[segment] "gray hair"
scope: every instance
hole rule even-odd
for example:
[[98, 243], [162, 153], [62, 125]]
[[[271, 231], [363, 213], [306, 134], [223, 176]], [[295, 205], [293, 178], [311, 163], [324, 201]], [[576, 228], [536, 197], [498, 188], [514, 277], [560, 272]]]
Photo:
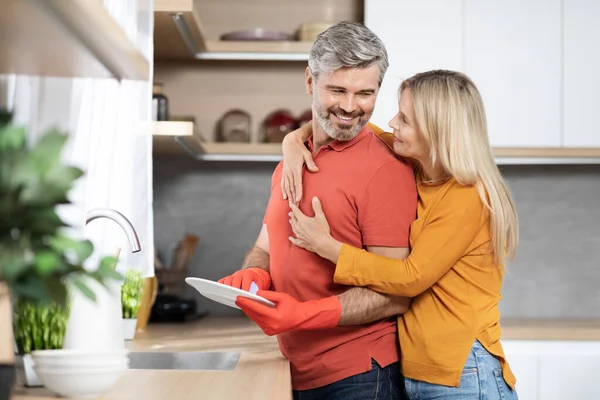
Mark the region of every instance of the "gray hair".
[[311, 75], [316, 78], [322, 73], [332, 73], [341, 68], [367, 68], [376, 63], [381, 70], [379, 84], [380, 86], [389, 64], [387, 52], [383, 43], [375, 33], [362, 24], [350, 21], [344, 21], [331, 26], [331, 27], [319, 34], [310, 51], [308, 63]]

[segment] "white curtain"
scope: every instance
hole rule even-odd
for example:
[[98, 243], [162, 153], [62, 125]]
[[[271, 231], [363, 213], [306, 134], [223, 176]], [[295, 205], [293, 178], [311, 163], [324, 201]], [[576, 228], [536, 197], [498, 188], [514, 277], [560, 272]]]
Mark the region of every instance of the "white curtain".
[[[152, 138], [143, 128], [150, 120], [152, 88], [152, 70], [148, 81], [118, 81], [114, 79], [64, 78], [48, 78], [25, 76], [4, 77], [8, 105], [14, 107], [14, 122], [29, 127], [29, 140], [35, 140], [47, 129], [54, 127], [68, 132], [69, 138], [64, 154], [65, 161], [84, 170], [85, 174], [70, 193], [72, 204], [59, 209], [60, 217], [75, 227], [71, 234], [91, 239], [97, 249], [85, 266], [95, 268], [100, 258], [106, 255], [113, 255], [116, 248], [120, 248], [119, 270], [137, 269], [146, 277], [154, 274], [153, 262], [154, 246], [152, 200]], [[104, 0], [104, 6], [148, 60], [152, 61], [153, 47], [153, 4], [151, 0]], [[95, 220], [85, 227], [85, 213], [93, 208], [111, 208], [120, 212], [129, 219], [137, 231], [143, 251], [133, 255], [125, 235], [116, 223], [105, 219]]]

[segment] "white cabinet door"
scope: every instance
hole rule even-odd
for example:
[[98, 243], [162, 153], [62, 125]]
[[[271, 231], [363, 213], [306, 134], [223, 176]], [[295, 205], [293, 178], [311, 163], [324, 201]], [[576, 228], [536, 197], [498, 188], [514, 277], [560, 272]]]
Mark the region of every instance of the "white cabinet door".
[[435, 69], [462, 70], [462, 33], [463, 27], [462, 0], [396, 0], [392, 1], [376, 0], [365, 0], [365, 24], [381, 38], [387, 48], [390, 64], [380, 91], [372, 121], [382, 128], [387, 129], [389, 120], [398, 112], [398, 88], [402, 80], [408, 78], [417, 73]]
[[600, 147], [600, 124], [597, 117], [600, 111], [600, 0], [564, 0], [564, 146], [581, 147]]
[[519, 398], [519, 400], [541, 400], [538, 397], [539, 373], [539, 356], [532, 354], [506, 354], [511, 369], [517, 380], [516, 390]]
[[487, 114], [490, 139], [493, 147], [552, 147], [561, 145], [561, 0], [498, 0], [494, 1], [465, 0], [465, 72], [470, 76], [481, 91]]
[[566, 351], [562, 353], [542, 355], [540, 359], [540, 385], [539, 400], [581, 400], [596, 399], [600, 398], [600, 390], [598, 384], [600, 380], [600, 354], [596, 353]]
[[520, 400], [541, 400], [538, 395], [539, 381], [539, 351], [538, 346], [532, 346], [532, 341], [524, 341], [502, 340], [502, 344], [506, 357], [511, 369], [517, 380], [516, 390]]

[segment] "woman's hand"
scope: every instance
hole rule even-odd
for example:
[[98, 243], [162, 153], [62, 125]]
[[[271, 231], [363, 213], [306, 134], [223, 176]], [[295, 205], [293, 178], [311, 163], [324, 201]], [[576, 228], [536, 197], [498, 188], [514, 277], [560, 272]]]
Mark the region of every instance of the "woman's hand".
[[298, 204], [302, 195], [302, 172], [303, 166], [305, 162], [310, 172], [317, 172], [318, 168], [314, 162], [310, 151], [305, 147], [304, 142], [309, 138], [312, 133], [312, 123], [310, 122], [300, 128], [286, 135], [282, 143], [283, 159], [283, 166], [281, 182], [281, 188], [283, 195], [283, 199]]
[[312, 203], [315, 216], [311, 217], [306, 216], [295, 204], [291, 204], [290, 221], [291, 226], [296, 238], [290, 237], [289, 240], [295, 245], [317, 254], [335, 263], [338, 258], [342, 244], [333, 238], [330, 233], [330, 228], [327, 220], [322, 210], [321, 204], [318, 198], [314, 196]]

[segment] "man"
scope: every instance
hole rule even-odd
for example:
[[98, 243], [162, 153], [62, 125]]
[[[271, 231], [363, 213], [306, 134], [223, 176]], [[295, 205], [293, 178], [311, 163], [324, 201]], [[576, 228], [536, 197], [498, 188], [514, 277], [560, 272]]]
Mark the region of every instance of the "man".
[[[263, 226], [254, 247], [247, 255], [241, 270], [219, 281], [249, 291], [252, 281], [259, 287], [258, 294], [276, 303], [274, 309], [242, 297], [236, 303], [269, 335], [277, 335], [281, 351], [290, 360], [294, 399], [405, 399], [403, 378], [399, 370], [399, 355], [396, 324], [390, 317], [405, 312], [411, 300], [383, 295], [364, 288], [351, 288], [333, 283], [334, 264], [292, 244], [289, 239], [293, 235], [289, 222], [289, 204], [283, 197], [280, 186], [282, 167], [281, 162], [273, 173], [270, 200], [265, 214]], [[321, 33], [312, 47], [305, 79], [307, 92], [312, 96], [313, 137], [306, 143], [321, 171], [317, 174], [306, 174], [304, 178], [304, 196], [298, 207], [305, 212], [311, 209], [311, 197], [318, 195], [328, 216], [332, 235], [342, 241], [389, 257], [404, 258], [408, 255], [409, 227], [415, 218], [417, 197], [412, 169], [397, 159], [384, 143], [366, 126], [374, 110], [376, 97], [388, 65], [387, 53], [383, 44], [373, 32], [358, 23], [342, 22]]]

